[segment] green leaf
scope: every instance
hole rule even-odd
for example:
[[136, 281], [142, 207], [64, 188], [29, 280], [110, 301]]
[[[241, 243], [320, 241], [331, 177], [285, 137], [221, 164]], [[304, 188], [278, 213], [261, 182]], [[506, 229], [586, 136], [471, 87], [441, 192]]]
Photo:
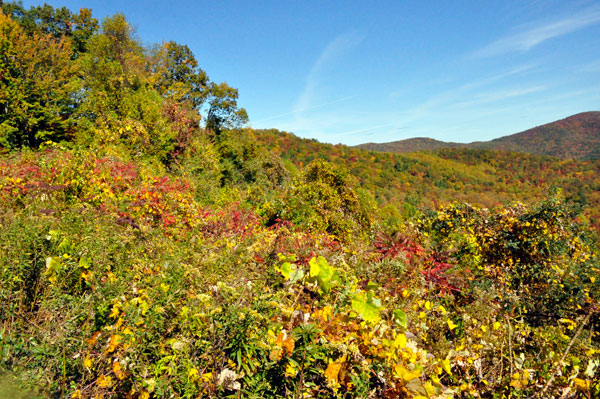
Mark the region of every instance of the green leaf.
[[300, 269], [298, 269], [296, 265], [291, 265], [294, 267], [290, 274], [290, 279], [289, 277], [290, 283], [294, 283], [300, 280], [304, 277], [304, 271]]
[[44, 272], [44, 274], [52, 284], [56, 282], [58, 273], [62, 265], [60, 257], [46, 257], [46, 269]]
[[291, 271], [291, 264], [288, 262], [286, 262], [282, 264], [280, 268], [276, 267], [275, 268], [276, 271], [280, 272], [283, 277], [287, 280], [289, 280]]
[[[317, 259], [319, 258], [313, 258], [309, 260], [310, 270], [310, 277], [317, 277], [319, 274], [321, 270], [321, 266], [319, 261]], [[318, 257], [322, 259], [324, 258], [320, 257]]]
[[368, 296], [363, 293], [358, 293], [352, 300], [352, 309], [356, 311], [365, 321], [372, 323], [376, 323], [379, 319], [379, 308], [376, 304], [369, 300]]
[[89, 269], [91, 265], [91, 262], [89, 258], [84, 257], [79, 260], [79, 266], [84, 269]]
[[405, 328], [407, 328], [407, 318], [406, 314], [402, 310], [396, 309], [393, 313], [393, 317], [395, 322], [399, 325]]
[[286, 262], [282, 264], [280, 268], [276, 267], [275, 266], [275, 270], [281, 273], [284, 278], [292, 283], [302, 279], [304, 276], [304, 271], [298, 268], [298, 266], [292, 263]]
[[60, 253], [61, 251], [61, 254], [65, 254], [72, 255], [73, 253], [73, 246], [70, 241], [66, 238], [64, 238], [57, 248]]
[[324, 257], [320, 256], [319, 257], [313, 258], [309, 261], [310, 269], [310, 276], [313, 281], [317, 280], [316, 281], [319, 287], [323, 292], [327, 292], [331, 289], [332, 283], [338, 280], [338, 274], [335, 268], [329, 265], [327, 261]]

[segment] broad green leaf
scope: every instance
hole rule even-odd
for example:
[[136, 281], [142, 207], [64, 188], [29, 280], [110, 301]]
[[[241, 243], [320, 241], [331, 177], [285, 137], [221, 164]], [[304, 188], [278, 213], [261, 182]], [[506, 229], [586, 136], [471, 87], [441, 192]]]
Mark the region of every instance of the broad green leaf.
[[395, 322], [399, 325], [405, 328], [407, 328], [407, 318], [406, 314], [402, 310], [396, 309], [393, 313], [393, 317]]
[[372, 302], [368, 300], [368, 297], [364, 293], [360, 293], [355, 296], [352, 300], [352, 309], [356, 311], [365, 321], [372, 323], [376, 323], [379, 319], [379, 307]]
[[57, 274], [59, 271], [61, 267], [61, 261], [60, 257], [47, 257], [46, 260], [46, 269], [44, 272], [44, 274], [52, 284], [56, 282], [57, 278]]
[[296, 282], [300, 280], [304, 277], [304, 271], [296, 268], [291, 274], [290, 272], [290, 282], [292, 283]]
[[282, 264], [280, 268], [276, 267], [275, 268], [276, 271], [280, 272], [283, 277], [287, 280], [289, 280], [291, 271], [291, 264], [288, 262], [286, 262]]
[[[313, 258], [309, 260], [310, 272], [310, 276], [311, 278], [316, 277], [319, 275], [321, 269], [320, 264], [320, 262], [318, 262], [317, 258]], [[318, 258], [323, 258], [321, 257], [320, 257]]]
[[304, 271], [298, 268], [297, 264], [286, 262], [282, 264], [280, 268], [276, 267], [275, 266], [275, 270], [281, 273], [284, 278], [292, 283], [296, 282], [304, 277]]
[[331, 288], [332, 283], [338, 279], [338, 274], [335, 268], [329, 265], [327, 261], [324, 257], [320, 256], [319, 257], [313, 258], [309, 261], [310, 269], [310, 276], [313, 281], [316, 280], [319, 287], [323, 292], [328, 292]]
[[63, 254], [73, 255], [73, 246], [71, 242], [66, 238], [64, 238], [57, 248], [57, 250]]

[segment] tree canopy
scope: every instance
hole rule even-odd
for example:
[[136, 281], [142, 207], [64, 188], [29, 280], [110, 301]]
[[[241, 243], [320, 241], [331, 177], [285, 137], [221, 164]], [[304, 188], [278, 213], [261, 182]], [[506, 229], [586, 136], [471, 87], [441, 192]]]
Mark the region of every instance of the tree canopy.
[[1, 29], [0, 100], [1, 147], [7, 150], [25, 147], [38, 148], [44, 141], [69, 142], [115, 146], [127, 142], [133, 153], [157, 156], [167, 162], [180, 152], [182, 143], [187, 142], [190, 134], [199, 134], [203, 128], [219, 135], [223, 130], [243, 127], [248, 121], [247, 112], [238, 106], [238, 91], [225, 83], [212, 82], [205, 71], [201, 69], [190, 47], [172, 41], [151, 46], [143, 45], [124, 16], [119, 14], [106, 18], [99, 24], [88, 9], [81, 9], [78, 13], [48, 5], [33, 7], [27, 10], [19, 3], [2, 3]]

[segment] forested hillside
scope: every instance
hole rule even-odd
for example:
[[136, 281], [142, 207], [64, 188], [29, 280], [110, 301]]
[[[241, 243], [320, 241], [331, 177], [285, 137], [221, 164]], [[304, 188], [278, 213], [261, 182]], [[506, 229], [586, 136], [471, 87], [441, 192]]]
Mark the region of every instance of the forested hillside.
[[466, 148], [469, 144], [449, 142], [446, 142], [424, 137], [420, 137], [418, 138], [413, 138], [391, 142], [383, 143], [366, 143], [358, 145], [355, 147], [367, 150], [387, 152], [398, 153], [409, 153], [423, 151], [427, 151], [445, 148]]
[[252, 130], [234, 87], [211, 81], [187, 46], [173, 42], [144, 45], [122, 14], [97, 21], [90, 10], [73, 11], [46, 6], [26, 9], [19, 3], [1, 3], [0, 34], [0, 396], [35, 398], [429, 398], [592, 398], [600, 396], [600, 251], [597, 237], [600, 163], [483, 150], [455, 150], [399, 155], [322, 144], [273, 130]]
[[291, 134], [274, 130], [255, 131], [255, 137], [281, 156], [300, 167], [316, 159], [324, 159], [344, 166], [357, 180], [361, 186], [372, 192], [380, 206], [393, 205], [390, 209], [397, 209], [408, 215], [413, 215], [419, 206], [434, 208], [454, 201], [467, 202], [486, 207], [491, 207], [516, 201], [533, 202], [543, 199], [554, 189], [562, 189], [565, 196], [583, 208], [583, 217], [597, 230], [600, 226], [600, 161], [562, 160], [519, 153], [472, 149], [441, 149], [437, 151], [406, 154], [395, 154], [369, 151], [347, 146], [320, 143], [314, 140], [301, 139]]
[[398, 153], [414, 152], [424, 150], [433, 150], [443, 148], [454, 148], [487, 149], [521, 152], [537, 155], [544, 155], [567, 159], [600, 159], [600, 112], [584, 112], [564, 119], [540, 126], [518, 133], [483, 142], [464, 143], [449, 143], [426, 138], [409, 139], [387, 143], [368, 143], [356, 146], [365, 149]]

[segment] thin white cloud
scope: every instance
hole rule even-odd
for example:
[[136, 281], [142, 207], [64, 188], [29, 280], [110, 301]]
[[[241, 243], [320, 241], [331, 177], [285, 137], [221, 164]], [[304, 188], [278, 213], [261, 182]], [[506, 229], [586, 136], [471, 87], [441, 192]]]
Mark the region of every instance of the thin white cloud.
[[320, 56], [313, 65], [307, 77], [304, 88], [293, 108], [293, 112], [298, 114], [312, 107], [314, 103], [318, 98], [318, 90], [320, 83], [321, 76], [325, 68], [335, 60], [364, 40], [363, 37], [354, 32], [351, 32], [340, 35], [329, 43], [322, 52]]
[[388, 123], [380, 125], [374, 126], [373, 126], [366, 128], [359, 129], [348, 131], [346, 131], [329, 135], [330, 136], [336, 137], [341, 136], [347, 136], [354, 135], [359, 133], [363, 133], [374, 130], [392, 126], [396, 124], [394, 123]]
[[281, 118], [292, 115], [296, 112], [303, 112], [311, 110], [319, 109], [324, 107], [342, 102], [350, 100], [358, 96], [352, 95], [354, 96], [346, 96], [338, 99], [323, 103], [308, 107], [304, 109], [295, 110], [267, 117], [253, 122], [254, 123], [260, 123]]
[[408, 91], [407, 89], [402, 89], [398, 90], [395, 90], [387, 94], [391, 98], [398, 98], [407, 95]]
[[[290, 111], [256, 121], [258, 123], [274, 119], [279, 119], [278, 125], [280, 129], [293, 132], [302, 136], [322, 139], [324, 135], [334, 129], [338, 130], [342, 126], [351, 122], [352, 116], [338, 112], [334, 113], [323, 108], [358, 97], [355, 95], [347, 96], [324, 102], [326, 98], [323, 88], [327, 84], [325, 80], [326, 74], [337, 66], [336, 62], [343, 56], [363, 41], [364, 37], [356, 32], [348, 32], [337, 37], [329, 42], [315, 61], [307, 75], [304, 87]], [[318, 112], [310, 112], [318, 109]]]
[[409, 123], [418, 120], [437, 115], [443, 109], [448, 109], [463, 106], [471, 105], [477, 102], [487, 102], [527, 94], [542, 89], [541, 87], [522, 89], [517, 89], [507, 90], [500, 92], [480, 91], [484, 88], [509, 78], [532, 70], [538, 66], [535, 64], [524, 64], [478, 80], [471, 81], [454, 88], [440, 92], [430, 97], [425, 101], [401, 113], [406, 115], [402, 120], [403, 123]]
[[475, 53], [475, 57], [491, 57], [513, 52], [525, 52], [542, 43], [550, 39], [570, 33], [600, 22], [600, 7], [591, 7], [571, 16], [552, 22], [543, 24], [515, 34], [505, 37], [493, 42]]
[[487, 92], [480, 93], [474, 96], [469, 100], [454, 104], [454, 107], [462, 107], [476, 105], [476, 104], [491, 103], [509, 99], [512, 98], [519, 97], [547, 89], [547, 86], [536, 86], [532, 87], [511, 89]]
[[538, 66], [538, 64], [528, 64], [524, 65], [521, 65], [507, 71], [502, 72], [485, 78], [480, 80], [470, 82], [463, 85], [458, 88], [460, 90], [466, 90], [475, 88], [485, 86], [503, 79], [526, 72], [530, 71]]
[[600, 59], [593, 61], [582, 65], [576, 68], [577, 72], [582, 72], [591, 73], [600, 72]]

